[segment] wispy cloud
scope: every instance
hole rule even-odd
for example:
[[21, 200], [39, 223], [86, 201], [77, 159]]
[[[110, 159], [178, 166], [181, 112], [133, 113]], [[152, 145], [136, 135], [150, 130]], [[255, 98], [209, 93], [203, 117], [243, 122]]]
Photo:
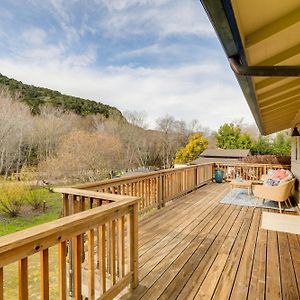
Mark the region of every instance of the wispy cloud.
[[207, 18], [204, 13], [200, 8], [200, 4], [195, 1], [175, 1], [165, 0], [163, 1], [103, 1], [110, 12], [106, 19], [105, 15], [98, 24], [109, 34], [117, 36], [128, 33], [135, 35], [142, 35], [146, 32], [164, 37], [168, 35], [177, 34], [194, 34], [200, 36], [211, 36], [214, 34], [212, 29], [207, 22]]
[[153, 127], [156, 118], [160, 117], [168, 113], [180, 119], [188, 120], [196, 118], [205, 126], [209, 126], [214, 129], [224, 122], [228, 122], [243, 116], [248, 123], [253, 121], [237, 83], [233, 77], [229, 85], [227, 81], [226, 67], [212, 62], [204, 64], [183, 66], [178, 68], [158, 69], [122, 67], [111, 67], [98, 71], [78, 66], [74, 67], [61, 67], [50, 64], [45, 67], [22, 64], [16, 67], [14, 62], [0, 60], [3, 72], [26, 82], [49, 87], [70, 94], [100, 101], [113, 105], [122, 110], [142, 110], [147, 112], [150, 123]]

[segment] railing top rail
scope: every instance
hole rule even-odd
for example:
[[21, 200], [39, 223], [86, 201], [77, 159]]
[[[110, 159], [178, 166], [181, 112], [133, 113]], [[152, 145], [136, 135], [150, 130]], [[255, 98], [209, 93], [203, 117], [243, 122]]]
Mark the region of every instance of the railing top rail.
[[262, 163], [256, 163], [238, 162], [231, 163], [223, 162], [215, 162], [214, 164], [224, 165], [229, 166], [255, 166], [259, 167], [264, 166], [281, 167], [289, 167], [292, 165], [284, 164], [276, 164], [268, 163], [270, 164]]
[[203, 166], [214, 165], [214, 163], [203, 163], [201, 164], [193, 165], [180, 168], [171, 168], [169, 169], [150, 172], [140, 175], [129, 176], [112, 179], [107, 179], [99, 181], [81, 184], [75, 185], [74, 188], [82, 189], [102, 185], [117, 183], [131, 181], [139, 179], [145, 179], [151, 177], [155, 177], [163, 174], [182, 171], [195, 168], [196, 167]]
[[88, 190], [72, 188], [55, 188], [54, 191], [55, 192], [63, 194], [73, 195], [77, 196], [88, 197], [96, 199], [106, 200], [112, 202], [119, 202], [124, 200], [128, 200], [132, 199], [132, 200], [136, 199], [135, 197], [106, 193], [92, 191]]
[[131, 205], [135, 204], [139, 201], [139, 197], [128, 197], [128, 199], [102, 206], [72, 215], [40, 225], [14, 233], [0, 237], [0, 268], [7, 264], [45, 249], [55, 245], [59, 242], [64, 241], [84, 232], [91, 228], [98, 226], [105, 223], [113, 218], [117, 218], [118, 216], [129, 212]]
[[97, 186], [113, 185], [114, 184], [130, 182], [137, 180], [141, 180], [169, 173], [182, 171], [195, 168], [196, 167], [212, 165], [218, 165], [216, 164], [227, 166], [251, 166], [255, 167], [256, 166], [260, 167], [265, 166], [269, 167], [270, 166], [275, 167], [286, 168], [290, 168], [290, 165], [276, 164], [268, 164], [252, 163], [236, 162], [238, 163], [215, 162], [212, 162], [208, 163], [204, 163], [195, 165], [187, 166], [182, 168], [178, 168], [174, 169], [174, 168], [146, 173], [141, 175], [137, 175], [112, 179], [107, 179], [99, 181], [81, 184], [75, 185], [74, 188], [81, 189], [89, 188]]

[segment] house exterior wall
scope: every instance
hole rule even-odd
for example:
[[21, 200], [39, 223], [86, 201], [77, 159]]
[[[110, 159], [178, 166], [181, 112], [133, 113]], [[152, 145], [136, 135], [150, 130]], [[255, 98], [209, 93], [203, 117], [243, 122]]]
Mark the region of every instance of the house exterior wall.
[[293, 195], [298, 202], [299, 209], [300, 207], [300, 190], [299, 186], [300, 176], [300, 137], [292, 137], [292, 142], [291, 161], [291, 170], [297, 179], [296, 185], [295, 188]]

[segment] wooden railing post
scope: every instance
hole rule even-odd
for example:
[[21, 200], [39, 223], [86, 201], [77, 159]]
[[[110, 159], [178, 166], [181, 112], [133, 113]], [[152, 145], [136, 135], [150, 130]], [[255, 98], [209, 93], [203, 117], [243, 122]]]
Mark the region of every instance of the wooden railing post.
[[166, 175], [163, 174], [159, 175], [159, 185], [158, 189], [159, 199], [159, 203], [158, 208], [161, 208], [165, 206], [165, 196], [164, 192], [165, 186], [165, 176]]
[[130, 214], [130, 247], [129, 245], [130, 253], [130, 269], [132, 273], [132, 278], [131, 283], [130, 285], [132, 289], [137, 288], [138, 284], [139, 284], [138, 273], [138, 203], [136, 203], [132, 205], [132, 210]]
[[69, 199], [68, 194], [63, 194], [62, 200], [63, 202], [63, 216], [68, 216], [70, 213], [69, 203]]
[[[74, 296], [74, 255], [73, 242], [74, 241], [70, 240], [68, 245], [69, 265], [69, 276], [68, 280], [69, 284], [69, 296], [72, 297]], [[76, 213], [77, 211], [77, 207], [75, 202], [77, 201], [76, 198], [78, 198], [74, 195], [70, 195], [69, 198], [69, 213], [72, 214]]]
[[198, 170], [197, 165], [194, 170], [194, 189], [197, 189], [198, 183]]

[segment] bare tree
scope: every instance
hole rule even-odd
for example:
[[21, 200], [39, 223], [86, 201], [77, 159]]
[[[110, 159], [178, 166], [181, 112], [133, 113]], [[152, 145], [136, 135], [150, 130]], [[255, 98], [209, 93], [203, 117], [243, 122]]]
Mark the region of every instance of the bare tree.
[[146, 122], [146, 117], [147, 115], [145, 111], [126, 111], [125, 110], [124, 115], [127, 121], [131, 124], [135, 126], [137, 126], [144, 129], [147, 129], [148, 126]]
[[63, 137], [68, 134], [72, 131], [76, 129], [78, 123], [79, 117], [74, 114], [69, 112], [64, 112], [62, 109], [45, 106], [41, 108], [39, 116], [34, 117], [34, 122], [33, 141], [37, 148], [37, 155], [38, 161], [42, 161], [55, 156], [58, 145]]
[[7, 91], [3, 90], [0, 93], [0, 173], [5, 174], [6, 178], [11, 171], [19, 172], [20, 167], [26, 158], [26, 154], [23, 147], [25, 143], [29, 140], [29, 136], [32, 128], [32, 120], [29, 108], [27, 106], [12, 98]]
[[77, 181], [94, 180], [105, 178], [113, 170], [120, 169], [120, 163], [121, 144], [114, 138], [107, 135], [96, 133], [90, 133], [82, 131], [77, 131], [71, 133], [60, 141], [56, 158], [49, 158], [45, 161], [40, 163], [39, 169], [41, 174], [47, 177], [51, 177], [56, 180], [61, 179]]

